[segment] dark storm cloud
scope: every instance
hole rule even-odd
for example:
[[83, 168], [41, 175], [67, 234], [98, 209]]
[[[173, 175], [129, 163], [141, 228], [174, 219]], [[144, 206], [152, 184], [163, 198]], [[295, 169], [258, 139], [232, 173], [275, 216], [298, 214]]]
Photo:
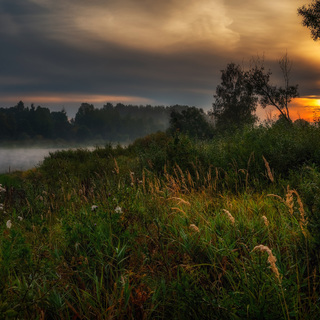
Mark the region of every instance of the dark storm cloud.
[[[220, 71], [231, 61], [239, 63], [257, 54], [265, 53], [266, 63], [276, 68], [276, 61], [286, 49], [295, 62], [293, 82], [297, 77], [297, 82], [303, 80], [309, 89], [304, 89], [303, 94], [318, 89], [317, 78], [319, 73], [310, 59], [298, 46], [301, 27], [296, 15], [296, 9], [303, 1], [267, 1], [242, 1], [202, 0], [194, 1], [177, 0], [165, 1], [143, 0], [120, 0], [116, 1], [98, 0], [93, 1], [77, 0], [66, 1], [58, 0], [2, 0], [0, 4], [0, 102], [31, 96], [62, 96], [69, 94], [90, 97], [94, 95], [127, 97], [136, 97], [156, 103], [172, 104], [177, 103], [210, 107], [215, 87], [220, 82]], [[313, 47], [306, 30], [304, 34], [309, 47]]]
[[43, 16], [53, 19], [47, 11], [47, 8], [31, 4], [29, 8], [24, 1], [15, 6], [5, 5], [2, 9], [14, 24], [13, 32], [1, 32], [1, 41], [5, 50], [0, 50], [1, 76], [5, 79], [20, 79], [16, 85], [11, 81], [2, 81], [0, 92], [4, 94], [39, 92], [73, 92], [102, 93], [122, 95], [136, 95], [158, 100], [167, 95], [182, 94], [186, 97], [197, 93], [186, 94], [189, 89], [194, 91], [199, 90], [210, 89], [207, 84], [213, 72], [212, 56], [207, 53], [190, 49], [187, 53], [175, 52], [164, 54], [153, 51], [147, 51], [137, 48], [131, 48], [123, 44], [108, 42], [101, 39], [90, 39], [89, 34], [81, 33], [82, 43], [66, 42], [63, 34], [61, 39], [57, 37], [51, 37], [53, 30], [47, 27], [55, 24], [49, 21], [44, 22]]

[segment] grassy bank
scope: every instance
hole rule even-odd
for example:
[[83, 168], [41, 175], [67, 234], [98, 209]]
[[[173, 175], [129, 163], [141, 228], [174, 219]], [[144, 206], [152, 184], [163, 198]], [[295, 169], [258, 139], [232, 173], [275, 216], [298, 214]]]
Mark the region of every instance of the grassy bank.
[[20, 173], [0, 176], [2, 187], [0, 202], [3, 206], [0, 222], [0, 312], [3, 318], [70, 319], [316, 319], [320, 314], [319, 302], [320, 190], [320, 129], [316, 126], [298, 125], [287, 127], [276, 125], [242, 131], [229, 136], [217, 136], [210, 141], [196, 142], [185, 136], [179, 135], [173, 137], [160, 133], [138, 140], [127, 148], [109, 146], [91, 151], [81, 150], [57, 152], [48, 157], [39, 168]]

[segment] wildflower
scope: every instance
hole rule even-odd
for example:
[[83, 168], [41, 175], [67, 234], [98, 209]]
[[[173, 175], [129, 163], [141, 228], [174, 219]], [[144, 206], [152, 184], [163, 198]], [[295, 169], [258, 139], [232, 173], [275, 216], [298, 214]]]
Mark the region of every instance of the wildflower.
[[190, 231], [191, 230], [198, 233], [200, 232], [199, 228], [194, 224], [190, 224], [189, 229], [190, 227]]
[[115, 209], [115, 212], [120, 214], [121, 212], [122, 214], [122, 208], [119, 206], [118, 205]]
[[258, 251], [263, 252], [267, 252], [268, 256], [268, 260], [267, 260], [270, 265], [271, 270], [273, 271], [279, 281], [281, 281], [280, 274], [276, 265], [277, 258], [276, 260], [276, 258], [273, 254], [270, 248], [266, 246], [262, 245], [259, 245], [253, 248], [252, 252], [257, 250]]
[[4, 208], [3, 204], [0, 204], [0, 211], [3, 211], [4, 209]]
[[2, 187], [2, 184], [0, 184], [0, 193], [6, 192], [6, 189]]
[[21, 222], [23, 219], [23, 217], [19, 216], [18, 217], [18, 218]]
[[12, 226], [12, 224], [11, 220], [9, 220], [6, 222], [6, 226], [9, 230]]
[[222, 210], [227, 214], [227, 215], [229, 219], [232, 224], [235, 224], [235, 219], [229, 211], [225, 209]]
[[96, 205], [92, 205], [91, 207], [91, 211], [96, 211], [98, 208], [98, 206]]

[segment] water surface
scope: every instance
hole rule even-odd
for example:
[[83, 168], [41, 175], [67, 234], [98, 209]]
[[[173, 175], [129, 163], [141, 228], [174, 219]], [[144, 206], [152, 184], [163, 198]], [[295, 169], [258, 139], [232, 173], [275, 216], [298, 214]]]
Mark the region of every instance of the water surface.
[[35, 167], [41, 163], [45, 157], [49, 155], [50, 152], [54, 152], [63, 148], [51, 148], [31, 147], [27, 148], [23, 147], [12, 148], [8, 148], [0, 147], [0, 173], [6, 173], [18, 170], [26, 170]]

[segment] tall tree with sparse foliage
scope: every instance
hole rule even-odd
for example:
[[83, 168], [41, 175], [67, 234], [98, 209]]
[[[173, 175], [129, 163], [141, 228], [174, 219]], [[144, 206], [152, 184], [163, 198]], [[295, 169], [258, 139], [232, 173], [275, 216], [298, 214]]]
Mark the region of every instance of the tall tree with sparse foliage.
[[279, 61], [279, 66], [281, 70], [283, 77], [283, 86], [276, 85], [272, 85], [270, 82], [271, 70], [266, 71], [262, 61], [258, 59], [256, 62], [255, 66], [250, 69], [247, 74], [247, 78], [255, 93], [259, 99], [259, 104], [264, 108], [268, 106], [276, 108], [279, 112], [279, 116], [283, 119], [290, 123], [292, 122], [290, 116], [289, 109], [289, 105], [293, 98], [299, 97], [298, 89], [298, 85], [291, 85], [290, 81], [290, 77], [292, 66], [292, 62], [288, 57], [287, 52]]

